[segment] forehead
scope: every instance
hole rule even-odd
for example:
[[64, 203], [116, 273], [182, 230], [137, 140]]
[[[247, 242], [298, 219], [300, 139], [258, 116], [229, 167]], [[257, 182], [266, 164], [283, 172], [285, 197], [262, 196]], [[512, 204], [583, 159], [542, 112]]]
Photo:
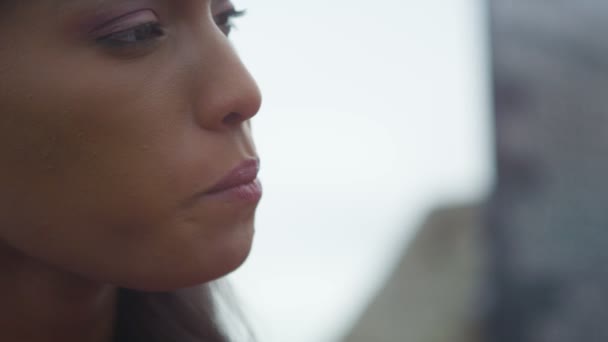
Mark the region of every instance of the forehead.
[[78, 6], [89, 5], [87, 6], [102, 7], [108, 5], [124, 5], [142, 3], [169, 3], [173, 2], [177, 5], [179, 3], [197, 3], [195, 2], [204, 3], [209, 3], [213, 6], [217, 5], [224, 2], [229, 2], [229, 0], [177, 0], [179, 1], [171, 0], [52, 0], [53, 7], [60, 8]]

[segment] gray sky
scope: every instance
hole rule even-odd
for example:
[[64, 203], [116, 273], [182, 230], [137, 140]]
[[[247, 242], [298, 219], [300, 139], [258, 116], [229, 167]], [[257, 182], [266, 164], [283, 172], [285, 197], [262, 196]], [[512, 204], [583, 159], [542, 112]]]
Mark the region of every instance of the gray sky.
[[388, 275], [404, 245], [411, 238], [413, 230], [432, 206], [453, 200], [478, 198], [487, 191], [492, 175], [489, 120], [487, 113], [483, 19], [476, 0], [374, 0], [236, 0], [237, 6], [249, 9], [247, 17], [239, 21], [233, 39], [244, 60], [258, 81], [264, 94], [264, 107], [254, 122], [255, 136], [262, 159], [262, 180], [266, 190], [259, 211], [255, 246], [249, 260], [232, 278], [262, 342], [314, 342], [335, 341], [360, 313], [372, 294]]

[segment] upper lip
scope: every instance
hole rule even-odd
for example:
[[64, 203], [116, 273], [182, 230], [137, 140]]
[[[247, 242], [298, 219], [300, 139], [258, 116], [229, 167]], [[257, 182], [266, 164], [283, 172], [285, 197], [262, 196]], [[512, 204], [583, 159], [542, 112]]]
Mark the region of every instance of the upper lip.
[[224, 191], [242, 185], [248, 184], [256, 180], [259, 172], [260, 164], [259, 159], [249, 159], [242, 162], [236, 167], [230, 171], [208, 190], [204, 193], [210, 194]]

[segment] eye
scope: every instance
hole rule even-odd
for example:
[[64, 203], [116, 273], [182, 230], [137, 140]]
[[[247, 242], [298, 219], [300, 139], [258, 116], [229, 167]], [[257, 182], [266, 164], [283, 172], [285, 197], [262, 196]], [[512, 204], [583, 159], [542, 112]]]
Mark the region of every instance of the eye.
[[96, 42], [110, 48], [128, 49], [145, 46], [149, 45], [158, 41], [166, 35], [164, 28], [155, 12], [151, 10], [147, 9], [131, 13], [109, 21], [93, 31]]
[[232, 22], [234, 18], [242, 17], [247, 12], [243, 10], [236, 10], [233, 8], [218, 14], [214, 16], [215, 23], [227, 37], [235, 26], [233, 22]]
[[132, 28], [117, 32], [98, 38], [97, 41], [111, 46], [121, 47], [138, 44], [149, 42], [157, 39], [163, 37], [165, 33], [162, 27], [159, 23], [144, 23]]

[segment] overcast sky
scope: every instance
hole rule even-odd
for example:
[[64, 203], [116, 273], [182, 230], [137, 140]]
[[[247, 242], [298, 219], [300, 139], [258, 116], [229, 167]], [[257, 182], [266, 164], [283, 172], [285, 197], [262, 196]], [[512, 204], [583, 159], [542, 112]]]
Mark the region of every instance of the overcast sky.
[[236, 6], [248, 9], [248, 16], [239, 20], [233, 39], [245, 62], [259, 82], [264, 95], [264, 106], [254, 121], [254, 131], [262, 161], [262, 178], [265, 188], [265, 196], [259, 210], [255, 245], [249, 260], [232, 278], [262, 342], [334, 342], [361, 312], [369, 299], [390, 273], [397, 257], [428, 210], [437, 205], [455, 200], [475, 199], [485, 194], [492, 180], [491, 152], [487, 94], [484, 18], [476, 0], [298, 0], [235, 0]]

